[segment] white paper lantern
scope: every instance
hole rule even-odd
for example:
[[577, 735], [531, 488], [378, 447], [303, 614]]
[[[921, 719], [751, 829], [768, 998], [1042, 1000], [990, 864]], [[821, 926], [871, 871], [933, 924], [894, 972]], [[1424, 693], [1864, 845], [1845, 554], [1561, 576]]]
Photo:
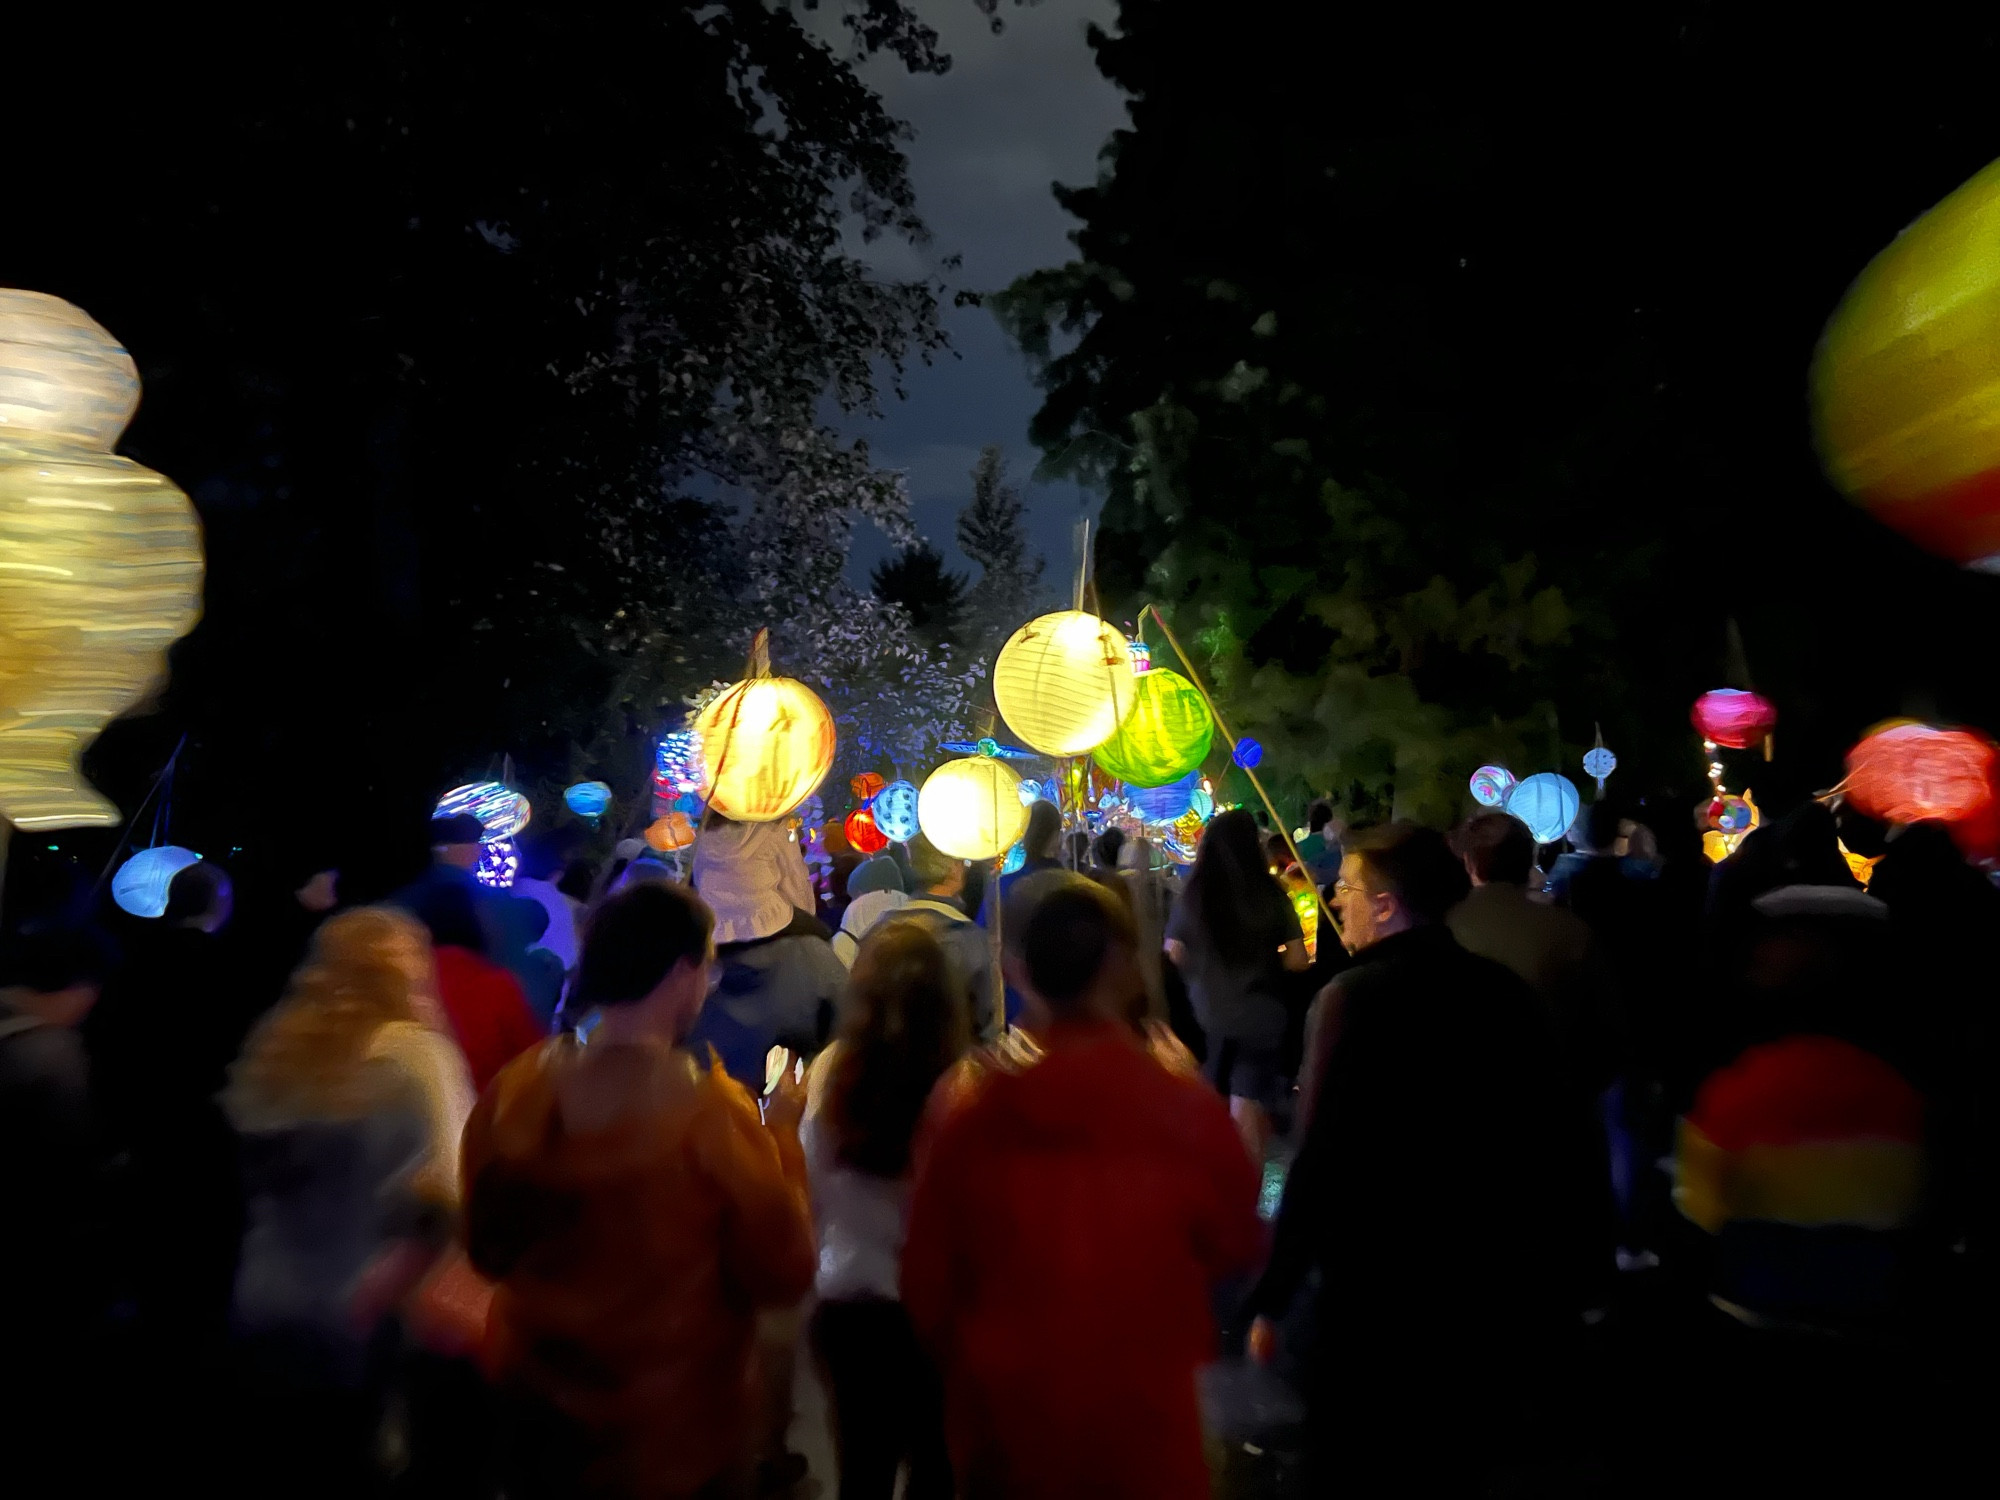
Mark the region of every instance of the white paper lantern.
[[171, 882], [183, 870], [201, 861], [201, 855], [180, 846], [164, 845], [136, 851], [119, 869], [111, 880], [111, 897], [121, 909], [137, 917], [155, 919], [165, 915]]
[[934, 770], [919, 792], [918, 817], [922, 832], [938, 850], [951, 857], [976, 860], [997, 858], [1027, 830], [1028, 810], [1020, 801], [1018, 776], [1002, 761], [980, 755], [947, 762]]
[[1136, 688], [1128, 642], [1112, 625], [1084, 611], [1062, 611], [1041, 616], [1018, 629], [1001, 650], [993, 668], [994, 701], [1014, 734], [1025, 744], [1048, 756], [1073, 756], [1090, 752], [1113, 735], [1136, 701]]

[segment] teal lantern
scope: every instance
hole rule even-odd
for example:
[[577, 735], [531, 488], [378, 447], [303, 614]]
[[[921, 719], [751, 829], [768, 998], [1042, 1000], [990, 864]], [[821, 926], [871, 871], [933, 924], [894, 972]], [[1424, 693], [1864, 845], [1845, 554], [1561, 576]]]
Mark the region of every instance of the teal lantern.
[[1155, 668], [1134, 679], [1135, 704], [1113, 733], [1093, 754], [1100, 769], [1135, 788], [1163, 787], [1198, 769], [1210, 751], [1214, 720], [1198, 690], [1186, 678], [1168, 669]]

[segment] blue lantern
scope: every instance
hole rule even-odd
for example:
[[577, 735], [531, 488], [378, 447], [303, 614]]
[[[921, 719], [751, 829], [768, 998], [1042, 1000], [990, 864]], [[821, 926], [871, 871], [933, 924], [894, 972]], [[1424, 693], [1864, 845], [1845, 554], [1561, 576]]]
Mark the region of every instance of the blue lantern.
[[1021, 804], [1026, 807], [1032, 807], [1034, 803], [1042, 798], [1043, 793], [1042, 784], [1038, 780], [1024, 778], [1019, 784], [1018, 794]]
[[518, 848], [511, 838], [501, 837], [482, 842], [480, 860], [474, 872], [476, 880], [483, 886], [496, 889], [508, 889], [512, 887], [518, 874], [519, 864]]
[[1615, 755], [1602, 745], [1598, 745], [1584, 755], [1583, 760], [1583, 769], [1595, 779], [1599, 793], [1603, 791], [1605, 779], [1615, 770], [1617, 762]]
[[604, 781], [586, 781], [571, 786], [564, 792], [564, 801], [568, 808], [578, 816], [594, 820], [602, 815], [610, 805], [612, 798], [611, 788]]
[[181, 871], [201, 861], [201, 855], [180, 846], [164, 845], [136, 851], [120, 868], [110, 882], [113, 901], [123, 910], [140, 918], [157, 919], [165, 913], [171, 881]]
[[1259, 765], [1263, 757], [1264, 751], [1260, 743], [1253, 738], [1247, 737], [1238, 741], [1232, 754], [1232, 759], [1236, 765], [1249, 771]]
[[1197, 769], [1179, 780], [1158, 788], [1132, 789], [1128, 802], [1135, 814], [1149, 823], [1172, 823], [1188, 812], [1199, 789], [1200, 774]]
[[1581, 808], [1580, 792], [1568, 779], [1556, 773], [1546, 772], [1529, 776], [1512, 789], [1506, 800], [1505, 810], [1526, 824], [1539, 844], [1554, 844], [1568, 832]]
[[876, 794], [871, 807], [876, 826], [880, 832], [893, 842], [906, 843], [916, 835], [919, 829], [917, 788], [907, 780], [899, 780], [889, 784]]
[[1000, 874], [1005, 875], [1016, 873], [1025, 866], [1025, 849], [1022, 843], [1016, 842], [1008, 851], [1001, 866]]

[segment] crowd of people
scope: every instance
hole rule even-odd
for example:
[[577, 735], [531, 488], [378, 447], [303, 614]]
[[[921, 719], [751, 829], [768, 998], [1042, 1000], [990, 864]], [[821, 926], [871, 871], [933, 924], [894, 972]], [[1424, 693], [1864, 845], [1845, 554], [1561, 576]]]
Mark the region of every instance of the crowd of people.
[[[1558, 858], [1506, 813], [1479, 813], [1448, 833], [1400, 823], [1350, 830], [1322, 803], [1296, 846], [1245, 808], [1216, 814], [1185, 873], [1121, 830], [1069, 836], [1053, 803], [1034, 804], [1021, 869], [995, 880], [917, 837], [866, 860], [841, 847], [817, 886], [786, 826], [709, 820], [685, 870], [626, 845], [604, 865], [532, 859], [511, 892], [480, 885], [477, 819], [437, 819], [429, 870], [379, 903], [346, 903], [337, 871], [301, 857], [279, 902], [235, 912], [229, 874], [205, 862], [175, 876], [164, 916], [111, 939], [76, 920], [17, 919], [0, 948], [6, 1346], [29, 1389], [12, 1403], [18, 1494], [183, 1477], [225, 1494], [694, 1497], [796, 1493], [807, 1462], [789, 1446], [797, 1358], [811, 1359], [826, 1392], [842, 1496], [1200, 1497], [1243, 1478], [1242, 1452], [1291, 1454], [1272, 1494], [1644, 1494], [1733, 1487], [1872, 1491], [1957, 1453], [1983, 1387], [1958, 1379], [1991, 1322], [1993, 1040], [1982, 948], [2000, 893], [1934, 826], [1887, 830], [1811, 800], [1710, 865], [1692, 823], [1597, 801]], [[1230, 1456], [1203, 1415], [1203, 1367], [1244, 1356], [1299, 1395], [1304, 1421]]]

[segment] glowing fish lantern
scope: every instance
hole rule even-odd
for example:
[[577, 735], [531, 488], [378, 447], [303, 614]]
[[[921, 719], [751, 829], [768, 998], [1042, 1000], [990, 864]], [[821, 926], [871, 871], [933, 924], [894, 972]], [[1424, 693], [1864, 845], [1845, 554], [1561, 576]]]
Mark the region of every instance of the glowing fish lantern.
[[687, 814], [673, 810], [652, 823], [645, 832], [645, 840], [649, 847], [663, 853], [685, 849], [695, 841], [696, 828]]
[[1195, 796], [1199, 793], [1199, 772], [1191, 772], [1180, 779], [1165, 786], [1135, 790], [1130, 795], [1129, 802], [1135, 814], [1150, 824], [1171, 824], [1191, 812]]
[[890, 840], [878, 827], [872, 813], [866, 809], [858, 809], [847, 816], [843, 824], [843, 832], [854, 851], [864, 856], [871, 856], [887, 848]]
[[1962, 849], [1971, 854], [1991, 854], [2000, 843], [2000, 751], [1988, 737], [1968, 730], [1940, 728], [1921, 723], [1899, 722], [1879, 728], [1862, 739], [1848, 754], [1844, 796], [1858, 811], [1881, 822], [1904, 824], [1931, 821], [1945, 823]]
[[1469, 789], [1476, 802], [1487, 808], [1503, 808], [1517, 783], [1511, 772], [1497, 765], [1487, 765], [1479, 768], [1470, 778]]
[[1205, 823], [1215, 813], [1215, 805], [1212, 795], [1205, 785], [1194, 789], [1190, 795], [1189, 804], [1190, 815]]
[[976, 860], [996, 859], [1020, 839], [1027, 827], [1028, 813], [1019, 796], [1017, 775], [1001, 760], [988, 757], [967, 757], [943, 763], [926, 780], [919, 794], [919, 819], [923, 833], [939, 851], [956, 858]]
[[1134, 787], [1155, 787], [1167, 784], [1200, 767], [1212, 744], [1213, 718], [1197, 690], [1182, 675], [1166, 669], [1154, 669], [1137, 678], [1134, 705], [1110, 737], [1094, 751], [1094, 761], [1110, 775]]
[[1822, 460], [1835, 485], [1884, 523], [1935, 555], [1988, 571], [2000, 568], [2000, 161], [1989, 165], [1910, 225], [1861, 272], [1832, 316], [1815, 357], [1811, 378], [1816, 435]]
[[1015, 735], [1032, 749], [1049, 756], [1077, 756], [1094, 750], [1112, 736], [1136, 701], [1136, 684], [1127, 640], [1110, 624], [1083, 611], [1062, 611], [1041, 616], [1018, 629], [1000, 651], [993, 667], [994, 701]]
[[1768, 700], [1753, 692], [1725, 688], [1711, 691], [1697, 699], [1691, 712], [1691, 722], [1707, 741], [1731, 749], [1747, 749], [1763, 741], [1773, 730], [1777, 721], [1777, 710]]
[[470, 814], [482, 823], [484, 841], [510, 838], [520, 833], [531, 820], [531, 805], [525, 796], [502, 783], [489, 781], [461, 785], [446, 793], [436, 805], [434, 816], [439, 818]]
[[612, 795], [609, 785], [602, 781], [588, 781], [571, 785], [564, 793], [565, 805], [576, 815], [593, 820], [602, 816], [611, 803]]
[[1246, 770], [1253, 770], [1260, 764], [1264, 754], [1263, 746], [1256, 739], [1247, 737], [1238, 741], [1232, 753], [1232, 759], [1236, 765]]
[[200, 613], [203, 561], [200, 526], [186, 496], [167, 479], [111, 451], [138, 406], [140, 386], [134, 361], [110, 334], [73, 305], [50, 295], [0, 287], [0, 614], [0, 817], [24, 829], [115, 825], [121, 814], [83, 780], [78, 758], [103, 728], [165, 678], [168, 647], [191, 628]]
[[1581, 808], [1581, 797], [1576, 787], [1566, 778], [1551, 771], [1529, 776], [1515, 786], [1506, 799], [1505, 810], [1526, 824], [1539, 844], [1554, 844], [1568, 832]]
[[165, 914], [172, 880], [183, 870], [201, 861], [199, 853], [178, 846], [163, 845], [136, 851], [118, 870], [111, 880], [111, 897], [121, 909], [136, 917], [156, 919]]
[[772, 676], [762, 654], [760, 631], [754, 675], [724, 691], [701, 712], [694, 729], [701, 737], [704, 773], [710, 806], [718, 813], [741, 822], [767, 822], [782, 819], [814, 792], [831, 769], [837, 744], [833, 718], [821, 699], [797, 680]]
[[906, 843], [919, 832], [918, 789], [907, 780], [897, 780], [880, 789], [874, 796], [870, 810], [879, 831], [892, 842]]

